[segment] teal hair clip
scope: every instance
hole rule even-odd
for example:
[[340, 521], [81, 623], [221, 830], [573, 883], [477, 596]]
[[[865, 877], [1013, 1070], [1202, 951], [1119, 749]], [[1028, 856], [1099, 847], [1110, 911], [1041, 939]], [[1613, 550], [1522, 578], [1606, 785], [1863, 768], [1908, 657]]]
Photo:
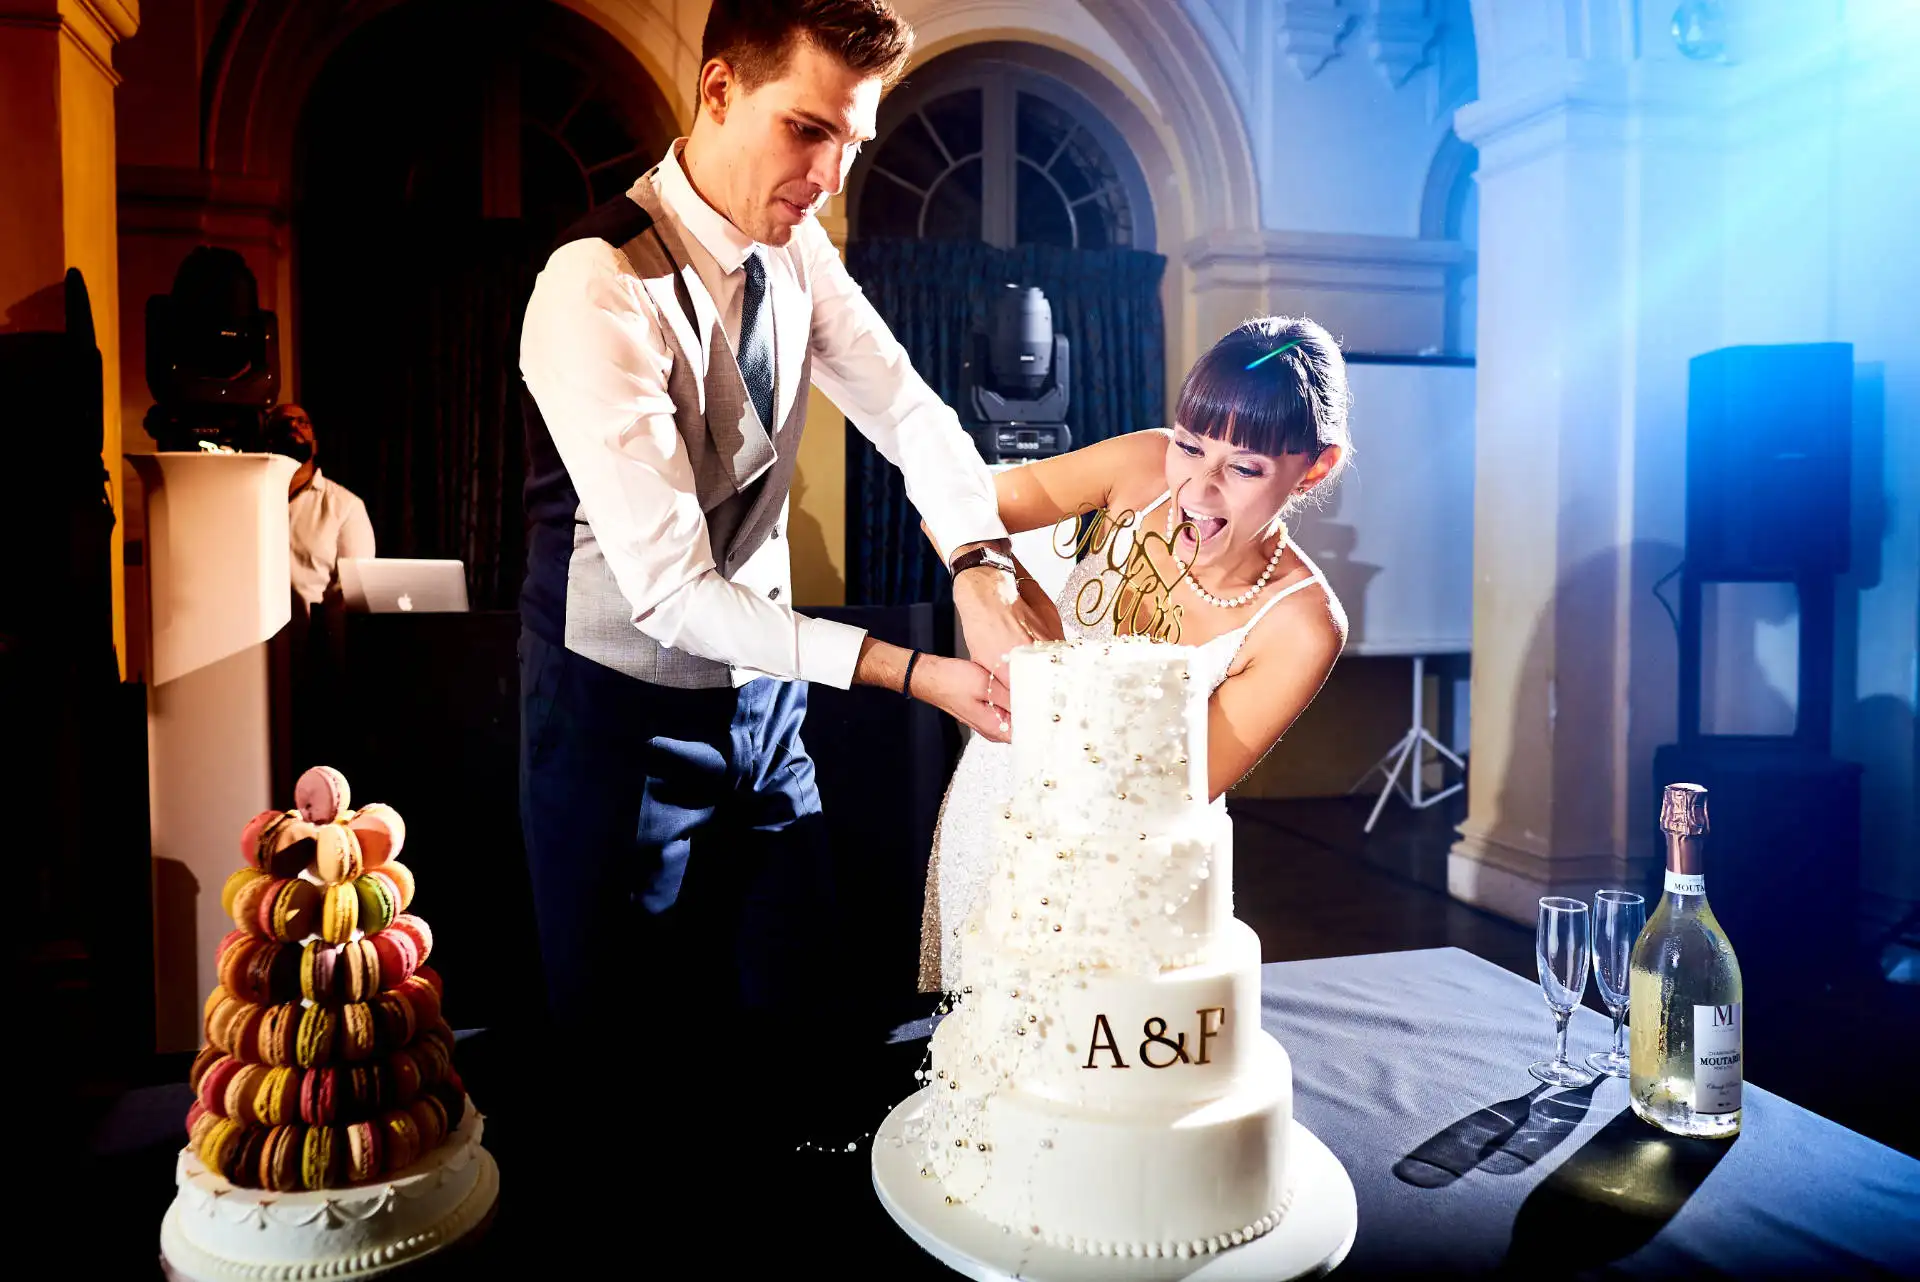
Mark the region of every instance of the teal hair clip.
[[1270, 360], [1285, 353], [1297, 345], [1303, 339], [1296, 337], [1280, 347], [1262, 356], [1245, 366], [1245, 370], [1250, 371]]

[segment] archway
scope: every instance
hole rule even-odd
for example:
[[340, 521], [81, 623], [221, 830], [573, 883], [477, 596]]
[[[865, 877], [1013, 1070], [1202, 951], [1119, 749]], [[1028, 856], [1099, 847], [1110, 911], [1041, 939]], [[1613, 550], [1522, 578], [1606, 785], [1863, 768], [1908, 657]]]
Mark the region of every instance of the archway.
[[[989, 47], [998, 56], [1044, 72], [1079, 91], [1120, 132], [1150, 179], [1158, 244], [1147, 246], [1169, 257], [1162, 293], [1167, 329], [1169, 370], [1185, 370], [1203, 345], [1195, 271], [1187, 264], [1196, 243], [1256, 234], [1260, 226], [1259, 187], [1248, 130], [1225, 73], [1185, 6], [1154, 0], [1109, 0], [1097, 6], [1064, 5], [1054, 0], [1031, 0], [1017, 25], [1005, 23], [1007, 12], [997, 7], [900, 0], [920, 36], [918, 57], [923, 66], [950, 52]], [[1100, 28], [1096, 34], [1084, 30], [1089, 19]]]
[[[882, 105], [876, 141], [866, 149], [849, 180], [847, 263], [926, 381], [966, 422], [971, 418], [966, 375], [975, 336], [1003, 283], [1039, 287], [1048, 299], [1055, 328], [1071, 344], [1065, 421], [1075, 446], [1164, 422], [1166, 359], [1163, 258], [1156, 252], [1156, 207], [1142, 166], [1119, 127], [1070, 81], [1032, 64], [1066, 56], [999, 40], [969, 45], [929, 59]], [[887, 605], [940, 598], [947, 580], [926, 547], [900, 477], [861, 435], [847, 435], [848, 596], [856, 602]]]
[[672, 138], [672, 114], [648, 77], [607, 33], [569, 9], [535, 0], [497, 4], [485, 23], [451, 0], [423, 0], [388, 12], [340, 42], [308, 94], [293, 150], [298, 392], [315, 419], [323, 467], [366, 499], [383, 555], [459, 558], [467, 565], [470, 597], [477, 608], [509, 608], [517, 595], [524, 559], [519, 498], [524, 465], [517, 385], [517, 329], [530, 283], [556, 234], [595, 205], [625, 190]]
[[874, 236], [977, 240], [1003, 246], [1033, 242], [1088, 249], [1124, 247], [1152, 250], [1157, 246], [1152, 195], [1141, 166], [1121, 132], [1074, 86], [1013, 58], [995, 57], [1002, 44], [973, 46], [935, 59], [886, 100], [880, 113], [877, 141], [862, 156], [848, 182], [849, 237]]
[[[436, 0], [302, 0], [267, 5], [256, 0], [229, 0], [220, 14], [202, 80], [202, 158], [211, 172], [283, 181], [288, 177], [287, 160], [313, 86], [338, 50], [364, 28], [398, 9], [409, 10], [423, 59], [455, 54], [474, 37], [521, 29], [528, 12], [562, 6], [587, 20], [573, 29], [606, 53], [622, 53], [631, 92], [669, 127], [685, 113], [691, 80], [687, 63], [698, 56], [676, 37], [675, 23], [645, 0], [617, 0], [609, 5], [586, 0], [563, 0], [550, 6], [538, 0], [470, 0], [459, 5]], [[672, 94], [660, 88], [687, 80], [687, 91]]]
[[1478, 277], [1478, 149], [1462, 141], [1456, 133], [1449, 131], [1438, 146], [1425, 182], [1420, 213], [1421, 239], [1455, 241], [1467, 250], [1465, 258], [1448, 268], [1444, 349], [1449, 355], [1473, 355], [1476, 348]]

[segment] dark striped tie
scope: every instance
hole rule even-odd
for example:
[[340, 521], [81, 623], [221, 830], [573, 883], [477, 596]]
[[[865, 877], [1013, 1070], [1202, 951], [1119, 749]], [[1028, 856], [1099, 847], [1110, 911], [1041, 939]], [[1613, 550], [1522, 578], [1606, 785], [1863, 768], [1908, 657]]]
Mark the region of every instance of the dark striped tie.
[[774, 404], [774, 362], [771, 308], [767, 302], [767, 283], [765, 267], [756, 249], [750, 252], [743, 263], [746, 276], [741, 316], [738, 364], [746, 390], [765, 430], [771, 435], [777, 430], [773, 420]]

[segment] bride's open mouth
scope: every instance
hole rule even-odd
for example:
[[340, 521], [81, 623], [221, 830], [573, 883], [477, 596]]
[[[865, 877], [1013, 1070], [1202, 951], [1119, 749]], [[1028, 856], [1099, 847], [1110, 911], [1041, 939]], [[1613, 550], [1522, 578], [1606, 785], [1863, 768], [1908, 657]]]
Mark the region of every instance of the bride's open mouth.
[[1183, 523], [1190, 524], [1193, 532], [1190, 537], [1198, 545], [1203, 545], [1223, 532], [1228, 523], [1227, 518], [1219, 516], [1211, 516], [1195, 512], [1183, 506], [1180, 510]]

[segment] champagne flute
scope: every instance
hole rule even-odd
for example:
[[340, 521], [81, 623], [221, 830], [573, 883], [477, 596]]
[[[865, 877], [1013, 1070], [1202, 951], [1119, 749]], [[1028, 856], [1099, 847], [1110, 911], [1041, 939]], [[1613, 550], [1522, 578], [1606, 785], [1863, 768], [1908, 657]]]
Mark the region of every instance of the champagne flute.
[[1588, 978], [1591, 949], [1591, 921], [1587, 904], [1580, 900], [1550, 896], [1539, 900], [1536, 936], [1536, 957], [1539, 979], [1547, 1003], [1556, 1020], [1556, 1052], [1553, 1061], [1535, 1061], [1528, 1069], [1537, 1080], [1559, 1087], [1579, 1087], [1590, 1083], [1592, 1075], [1567, 1061], [1567, 1038], [1570, 1016], [1583, 997]]
[[1631, 1060], [1624, 1043], [1624, 1024], [1629, 1002], [1629, 965], [1632, 951], [1646, 920], [1646, 905], [1643, 896], [1623, 890], [1602, 890], [1597, 892], [1592, 907], [1594, 935], [1592, 963], [1594, 982], [1613, 1020], [1613, 1038], [1611, 1051], [1590, 1053], [1585, 1060], [1590, 1068], [1609, 1077], [1629, 1078]]

